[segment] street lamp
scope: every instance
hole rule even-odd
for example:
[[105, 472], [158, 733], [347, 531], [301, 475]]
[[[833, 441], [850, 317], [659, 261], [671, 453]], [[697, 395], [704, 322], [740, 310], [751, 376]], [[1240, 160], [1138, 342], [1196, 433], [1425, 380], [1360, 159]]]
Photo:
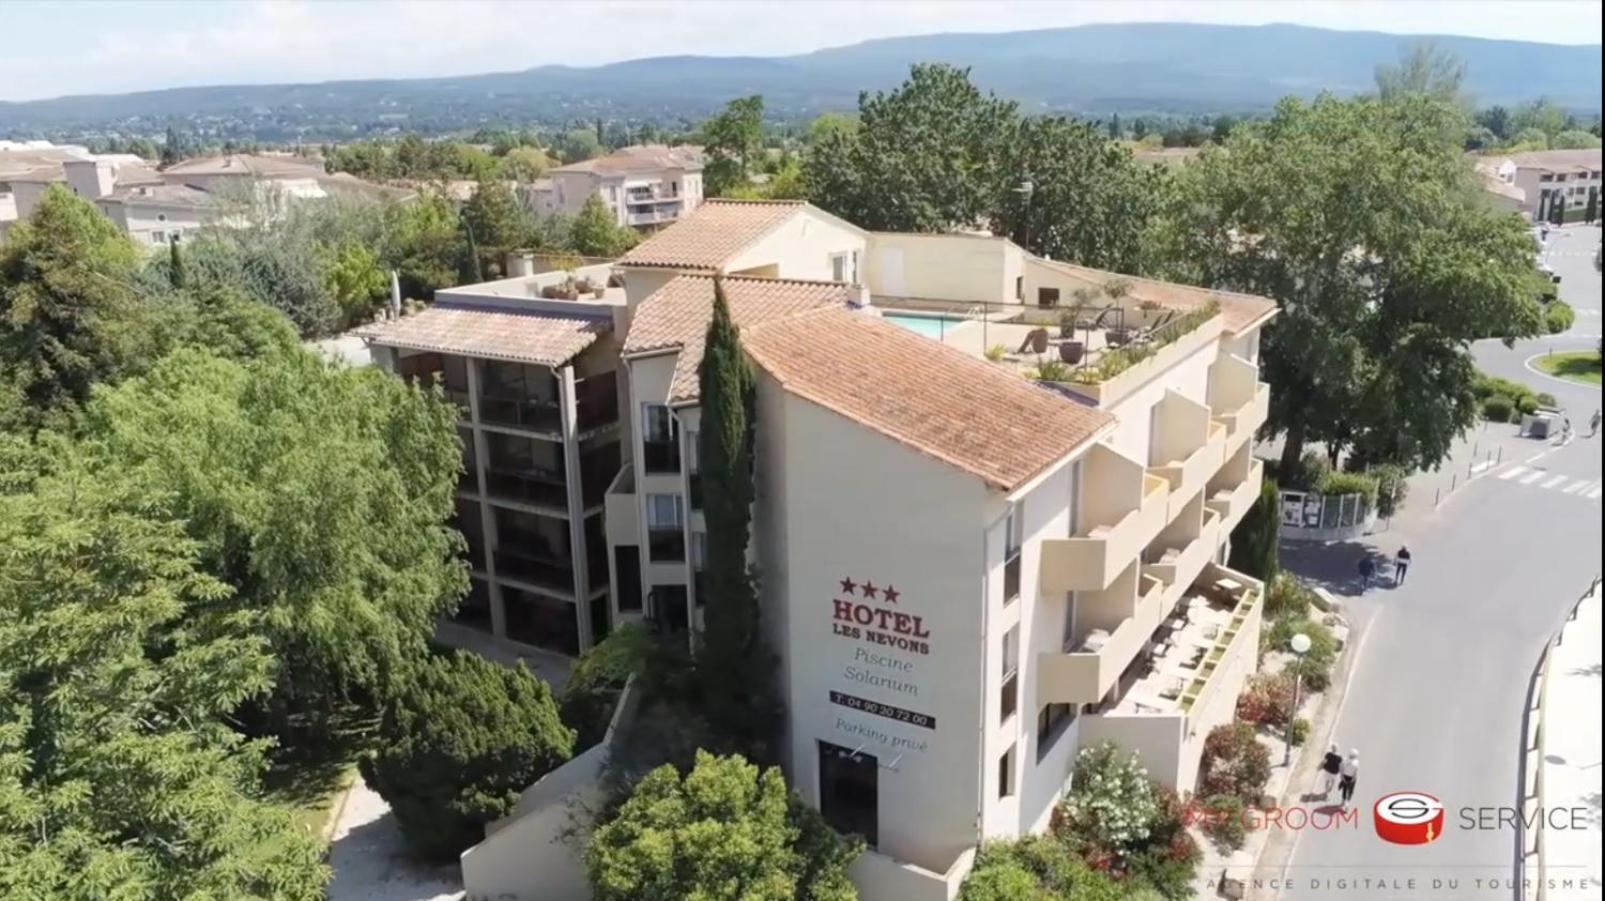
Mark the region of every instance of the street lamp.
[[1288, 767], [1291, 763], [1291, 736], [1294, 722], [1298, 710], [1301, 685], [1301, 664], [1304, 654], [1308, 652], [1311, 646], [1311, 639], [1305, 634], [1301, 632], [1293, 635], [1289, 641], [1290, 648], [1295, 656], [1295, 689], [1290, 710], [1284, 730], [1284, 757], [1283, 766]]

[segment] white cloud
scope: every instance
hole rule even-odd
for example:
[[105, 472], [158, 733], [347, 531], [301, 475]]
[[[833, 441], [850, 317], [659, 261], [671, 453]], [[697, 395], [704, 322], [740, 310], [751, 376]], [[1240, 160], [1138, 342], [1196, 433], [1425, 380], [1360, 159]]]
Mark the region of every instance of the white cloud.
[[41, 34], [12, 33], [0, 65], [0, 99], [20, 99], [88, 92], [107, 93], [183, 85], [316, 81], [359, 78], [421, 77], [514, 70], [550, 63], [593, 65], [625, 59], [671, 54], [776, 55], [894, 35], [963, 31], [998, 31], [1120, 21], [1196, 21], [1245, 24], [1285, 21], [1328, 27], [1422, 33], [1441, 32], [1571, 43], [1599, 40], [1601, 14], [1598, 2], [1411, 2], [1407, 0], [1311, 0], [1295, 4], [1262, 0], [1105, 2], [877, 2], [873, 0], [728, 2], [685, 0], [598, 2], [514, 2], [510, 0], [409, 0], [394, 3], [258, 0], [234, 5], [141, 4], [134, 15], [96, 16], [93, 7], [60, 3], [26, 18]]

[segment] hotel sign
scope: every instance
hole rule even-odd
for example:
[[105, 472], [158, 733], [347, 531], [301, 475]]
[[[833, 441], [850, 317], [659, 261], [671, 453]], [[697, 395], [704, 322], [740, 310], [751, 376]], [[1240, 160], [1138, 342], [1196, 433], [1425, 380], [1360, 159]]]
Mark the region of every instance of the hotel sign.
[[[855, 693], [859, 687], [866, 687], [891, 692], [914, 701], [921, 697], [924, 687], [916, 669], [930, 653], [932, 636], [924, 616], [899, 609], [903, 594], [890, 584], [881, 587], [870, 581], [859, 582], [843, 577], [831, 602], [832, 635], [853, 642], [852, 659], [840, 669], [840, 679], [854, 686], [854, 691], [829, 690], [828, 699], [833, 705], [899, 723], [935, 731], [936, 717], [901, 705], [874, 700]], [[901, 751], [925, 751], [924, 739], [894, 735], [868, 723], [854, 723], [843, 715], [837, 717], [837, 729], [860, 738], [866, 738]]]

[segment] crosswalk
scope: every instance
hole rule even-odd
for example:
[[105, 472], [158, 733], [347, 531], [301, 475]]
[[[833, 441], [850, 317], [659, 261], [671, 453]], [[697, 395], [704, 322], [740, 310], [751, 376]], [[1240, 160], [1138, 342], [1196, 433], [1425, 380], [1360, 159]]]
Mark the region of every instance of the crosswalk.
[[1499, 473], [1495, 478], [1519, 485], [1547, 491], [1557, 491], [1561, 494], [1581, 497], [1591, 500], [1600, 499], [1605, 493], [1605, 488], [1600, 479], [1581, 479], [1569, 475], [1552, 473], [1546, 469], [1515, 465]]

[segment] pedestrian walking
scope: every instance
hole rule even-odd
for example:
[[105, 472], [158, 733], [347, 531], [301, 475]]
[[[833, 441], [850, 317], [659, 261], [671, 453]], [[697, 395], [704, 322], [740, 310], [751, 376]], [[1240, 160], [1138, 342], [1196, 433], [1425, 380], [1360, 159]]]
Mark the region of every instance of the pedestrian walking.
[[1596, 436], [1600, 428], [1602, 415], [1600, 410], [1596, 409], [1591, 418], [1590, 423], [1591, 431], [1589, 437], [1592, 438]]
[[1339, 787], [1342, 808], [1346, 809], [1353, 796], [1356, 787], [1359, 764], [1359, 757], [1357, 749], [1351, 749], [1347, 759], [1343, 762], [1340, 768]]
[[1568, 416], [1563, 415], [1562, 440], [1564, 442], [1572, 437], [1573, 429], [1572, 425]]
[[1329, 796], [1339, 775], [1343, 760], [1336, 743], [1331, 743], [1325, 754], [1320, 768], [1322, 775], [1322, 798]]
[[1401, 546], [1395, 555], [1394, 568], [1394, 577], [1395, 585], [1402, 585], [1411, 562], [1412, 556], [1407, 546]]
[[1358, 564], [1358, 571], [1362, 585], [1362, 591], [1367, 590], [1375, 573], [1375, 564], [1369, 556], [1362, 556]]

